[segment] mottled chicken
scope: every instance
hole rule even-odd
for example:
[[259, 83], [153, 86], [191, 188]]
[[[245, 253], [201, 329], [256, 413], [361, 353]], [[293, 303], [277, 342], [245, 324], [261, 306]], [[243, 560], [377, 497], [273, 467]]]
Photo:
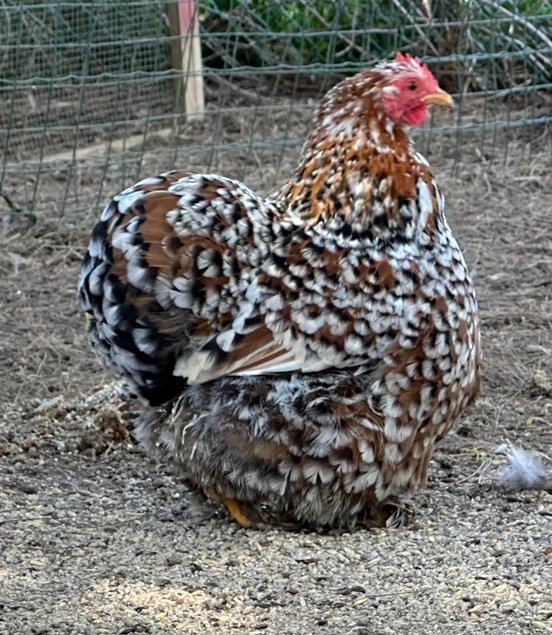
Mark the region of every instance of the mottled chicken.
[[465, 262], [444, 216], [444, 201], [425, 159], [417, 152], [405, 128], [423, 123], [429, 104], [452, 105], [452, 100], [419, 59], [401, 55], [339, 83], [323, 97], [295, 173], [276, 195], [263, 199], [240, 182], [216, 175], [174, 171], [146, 179], [113, 198], [95, 227], [83, 262], [79, 284], [80, 304], [89, 317], [88, 335], [98, 358], [128, 380], [144, 403], [135, 434], [147, 449], [174, 463], [197, 489], [226, 508], [243, 527], [258, 522], [326, 529], [400, 524], [406, 517], [400, 498], [425, 482], [431, 453], [478, 392], [480, 353], [477, 304]]

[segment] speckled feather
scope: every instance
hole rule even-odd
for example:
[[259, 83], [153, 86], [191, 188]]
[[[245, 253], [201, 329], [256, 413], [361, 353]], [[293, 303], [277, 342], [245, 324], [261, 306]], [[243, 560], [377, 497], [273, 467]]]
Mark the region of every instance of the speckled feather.
[[390, 79], [411, 62], [402, 58], [342, 81], [324, 97], [295, 173], [279, 192], [265, 200], [240, 183], [220, 176], [173, 172], [146, 179], [112, 199], [96, 225], [82, 267], [79, 288], [81, 306], [90, 316], [89, 338], [102, 362], [126, 378], [151, 407], [145, 406], [136, 433], [147, 448], [174, 462], [212, 500], [237, 500], [253, 520], [327, 528], [395, 523], [397, 499], [425, 482], [431, 452], [473, 399], [478, 390], [480, 352], [476, 301], [464, 260], [444, 216], [444, 202], [425, 159], [418, 154], [403, 125], [387, 116], [380, 103]]

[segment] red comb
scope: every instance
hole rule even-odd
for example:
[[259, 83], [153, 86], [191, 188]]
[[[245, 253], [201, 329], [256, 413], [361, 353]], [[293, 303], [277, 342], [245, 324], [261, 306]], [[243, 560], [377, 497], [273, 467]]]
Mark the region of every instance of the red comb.
[[424, 70], [430, 72], [426, 64], [421, 64], [419, 57], [413, 57], [408, 54], [403, 54], [398, 51], [395, 57], [395, 62], [405, 64], [414, 68], [420, 68]]

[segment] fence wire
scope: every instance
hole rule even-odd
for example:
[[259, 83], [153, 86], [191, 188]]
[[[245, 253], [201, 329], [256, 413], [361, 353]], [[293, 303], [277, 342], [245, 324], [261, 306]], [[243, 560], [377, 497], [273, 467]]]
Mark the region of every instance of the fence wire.
[[[309, 126], [311, 114], [319, 96], [336, 81], [400, 50], [423, 57], [444, 87], [455, 95], [456, 114], [439, 113], [417, 133], [421, 147], [442, 167], [473, 163], [482, 168], [495, 163], [522, 163], [552, 160], [552, 2], [539, 0], [366, 0], [271, 2], [263, 0], [202, 0], [196, 5], [189, 0], [134, 0], [26, 1], [0, 0], [0, 213], [6, 224], [17, 213], [34, 221], [41, 216], [68, 213], [67, 223], [96, 207], [107, 196], [141, 176], [174, 167], [226, 172], [266, 191], [275, 188], [288, 174]], [[202, 122], [182, 110], [178, 87], [192, 71], [173, 66], [175, 45], [191, 33], [173, 34], [170, 12], [187, 3], [194, 6], [199, 22], [206, 104]]]

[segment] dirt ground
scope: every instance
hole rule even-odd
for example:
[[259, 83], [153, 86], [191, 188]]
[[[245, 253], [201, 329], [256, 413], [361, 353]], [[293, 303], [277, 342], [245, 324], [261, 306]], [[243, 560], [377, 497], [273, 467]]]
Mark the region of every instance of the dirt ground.
[[[466, 633], [511, 635], [552, 632], [552, 506], [549, 494], [511, 494], [487, 487], [504, 458], [494, 450], [507, 439], [540, 454], [550, 467], [552, 426], [552, 176], [546, 164], [530, 163], [502, 168], [466, 165], [438, 176], [448, 202], [448, 216], [468, 259], [479, 294], [485, 359], [482, 394], [477, 403], [435, 454], [428, 489], [413, 500], [417, 514], [414, 526], [398, 531], [362, 531], [336, 536], [286, 532], [274, 529], [244, 531], [218, 510], [193, 500], [167, 466], [156, 465], [137, 448], [116, 414], [119, 400], [112, 378], [101, 372], [85, 342], [83, 323], [76, 309], [75, 286], [80, 259], [92, 219], [79, 224], [51, 215], [29, 232], [15, 223], [0, 239], [0, 374], [0, 632], [8, 634], [89, 634], [316, 633], [364, 635]], [[252, 160], [247, 184], [269, 189], [273, 175]]]

